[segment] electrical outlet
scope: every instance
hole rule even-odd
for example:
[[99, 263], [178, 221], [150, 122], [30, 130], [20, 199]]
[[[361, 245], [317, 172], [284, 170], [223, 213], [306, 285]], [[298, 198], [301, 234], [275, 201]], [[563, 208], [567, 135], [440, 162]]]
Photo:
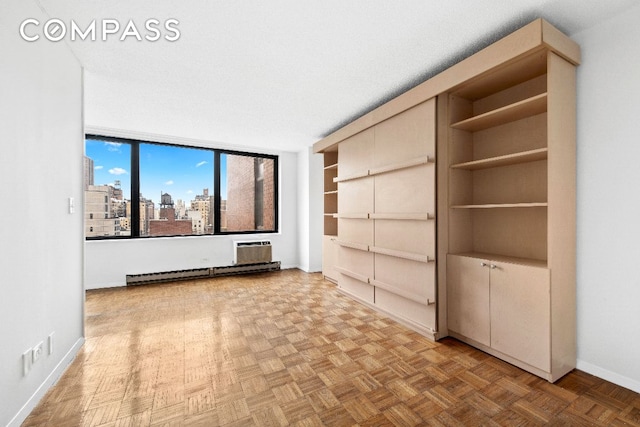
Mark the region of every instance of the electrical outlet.
[[48, 337], [48, 355], [52, 355], [54, 350], [54, 338], [55, 332], [51, 332]]
[[24, 352], [22, 356], [23, 368], [23, 376], [26, 376], [29, 372], [31, 368], [32, 364], [32, 349], [29, 349]]
[[35, 363], [43, 354], [43, 343], [42, 341], [36, 345], [32, 350], [32, 362]]

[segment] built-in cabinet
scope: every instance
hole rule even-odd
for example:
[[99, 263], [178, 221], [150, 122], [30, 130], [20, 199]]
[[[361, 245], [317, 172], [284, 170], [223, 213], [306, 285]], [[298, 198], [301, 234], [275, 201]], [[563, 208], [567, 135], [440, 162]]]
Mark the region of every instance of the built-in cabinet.
[[[319, 141], [313, 149], [325, 153], [325, 166], [337, 165], [337, 174], [328, 181], [325, 167], [325, 232], [335, 251], [326, 258], [336, 276], [340, 290], [435, 339], [450, 335], [553, 382], [575, 367], [575, 69], [580, 57], [578, 46], [545, 21], [537, 20]], [[337, 190], [335, 201], [328, 196]]]
[[433, 98], [338, 143], [339, 173], [334, 180], [338, 186], [338, 254], [334, 269], [339, 273], [338, 284], [342, 291], [429, 335], [435, 332], [435, 285], [436, 281], [435, 268], [435, 162], [436, 102]]
[[448, 274], [448, 303], [449, 329], [462, 336], [471, 343], [495, 349], [503, 354], [546, 372], [550, 371], [550, 278], [549, 271], [543, 263], [515, 263], [509, 258], [494, 257], [490, 259], [483, 259], [473, 256], [449, 255], [447, 264]]
[[550, 50], [538, 50], [505, 65], [495, 74], [487, 74], [453, 88], [439, 98], [447, 126], [440, 138], [443, 150], [447, 150], [448, 166], [440, 175], [448, 180], [447, 277], [448, 300], [447, 313], [449, 334], [550, 380], [558, 379], [575, 365], [575, 65]]
[[338, 222], [337, 218], [338, 212], [338, 192], [337, 183], [333, 180], [337, 177], [338, 171], [338, 154], [337, 150], [324, 152], [324, 226], [322, 271], [325, 278], [337, 283], [338, 275], [335, 266], [337, 259], [337, 246], [335, 242], [337, 238], [338, 228]]

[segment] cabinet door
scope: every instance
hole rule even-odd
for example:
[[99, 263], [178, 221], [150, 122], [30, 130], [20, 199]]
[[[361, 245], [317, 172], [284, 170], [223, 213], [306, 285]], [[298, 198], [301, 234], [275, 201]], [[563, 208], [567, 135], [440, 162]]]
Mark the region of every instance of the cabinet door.
[[491, 270], [491, 347], [508, 355], [545, 371], [550, 371], [550, 274], [549, 269], [512, 264], [496, 263], [497, 268]]
[[491, 345], [490, 302], [490, 269], [480, 263], [489, 263], [480, 259], [451, 255], [447, 256], [447, 290], [448, 324], [449, 329], [471, 339], [487, 346]]
[[338, 246], [335, 242], [336, 237], [334, 236], [325, 235], [323, 239], [323, 249], [322, 272], [325, 277], [337, 283], [338, 279], [338, 273], [335, 269], [336, 264], [338, 256]]

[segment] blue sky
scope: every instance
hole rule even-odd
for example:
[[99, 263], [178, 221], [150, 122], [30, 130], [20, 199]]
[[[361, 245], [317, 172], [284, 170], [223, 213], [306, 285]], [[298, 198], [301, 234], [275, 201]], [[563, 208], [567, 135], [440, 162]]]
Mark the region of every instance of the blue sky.
[[[140, 144], [140, 189], [143, 197], [153, 200], [157, 204], [160, 200], [160, 193], [170, 193], [174, 202], [181, 199], [187, 203], [197, 195], [202, 194], [204, 188], [209, 188], [209, 195], [213, 195], [213, 151], [192, 148], [150, 144]], [[120, 180], [125, 199], [130, 199], [131, 170], [131, 152], [129, 144], [86, 139], [86, 155], [94, 161], [94, 185], [114, 184], [115, 180]], [[222, 173], [221, 192], [224, 200], [226, 196], [226, 164], [221, 165]], [[224, 164], [225, 156], [221, 156]]]

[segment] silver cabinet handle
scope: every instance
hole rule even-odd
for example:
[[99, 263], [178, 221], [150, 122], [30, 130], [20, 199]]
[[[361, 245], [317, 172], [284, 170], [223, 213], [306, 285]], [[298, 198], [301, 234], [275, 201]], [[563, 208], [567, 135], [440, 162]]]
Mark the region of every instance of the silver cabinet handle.
[[486, 264], [488, 263], [482, 262], [480, 263], [481, 267], [485, 267], [488, 265]]
[[493, 264], [491, 264], [490, 267], [492, 269], [496, 269], [497, 267], [497, 265]]

